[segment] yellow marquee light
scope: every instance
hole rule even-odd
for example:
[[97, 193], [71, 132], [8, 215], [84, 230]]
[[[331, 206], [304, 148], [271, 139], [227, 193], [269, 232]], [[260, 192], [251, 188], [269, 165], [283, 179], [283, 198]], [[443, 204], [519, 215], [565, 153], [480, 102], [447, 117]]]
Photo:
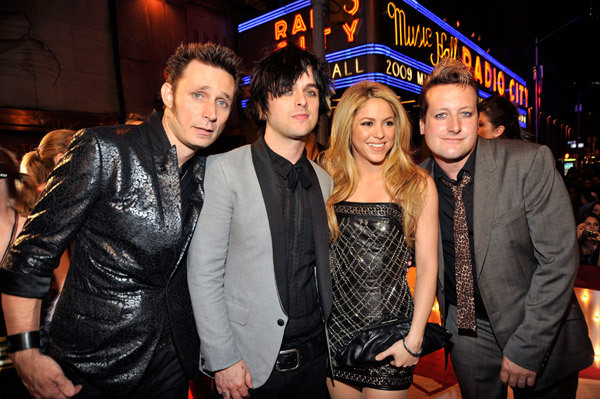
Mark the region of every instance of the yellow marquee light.
[[584, 290], [584, 291], [581, 296], [581, 300], [584, 302], [587, 302], [589, 299], [589, 295], [588, 290]]

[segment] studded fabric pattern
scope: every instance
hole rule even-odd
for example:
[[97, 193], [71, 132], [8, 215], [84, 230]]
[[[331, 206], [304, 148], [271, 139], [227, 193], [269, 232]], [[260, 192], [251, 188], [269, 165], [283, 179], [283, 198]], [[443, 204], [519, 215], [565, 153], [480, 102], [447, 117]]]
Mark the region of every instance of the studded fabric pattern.
[[49, 354], [67, 370], [77, 369], [77, 374], [111, 398], [127, 398], [139, 384], [154, 355], [165, 328], [170, 325], [174, 345], [184, 368], [191, 378], [198, 378], [199, 344], [190, 302], [184, 253], [192, 234], [203, 200], [202, 183], [206, 161], [205, 156], [195, 155], [190, 166], [194, 179], [189, 198], [190, 213], [188, 219], [182, 221], [180, 187], [176, 149], [168, 141], [158, 114], [152, 113], [149, 123], [138, 125], [96, 127], [81, 131], [53, 173], [23, 232], [9, 253], [6, 269], [0, 271], [0, 285], [3, 291], [26, 297], [40, 297], [47, 291], [51, 275], [64, 249], [72, 242], [74, 247], [69, 272], [51, 324]]
[[457, 320], [458, 328], [474, 331], [476, 330], [474, 290], [473, 284], [472, 263], [470, 252], [470, 247], [465, 205], [462, 198], [463, 188], [471, 182], [472, 178], [468, 173], [464, 173], [459, 185], [457, 186], [442, 178], [441, 181], [446, 185], [451, 188], [454, 198], [455, 203], [454, 212], [454, 230], [455, 252], [456, 287], [457, 295]]
[[[330, 245], [330, 254], [332, 274], [333, 307], [329, 322], [330, 342], [333, 355], [338, 353], [357, 332], [382, 317], [393, 315], [404, 315], [412, 317], [413, 309], [413, 299], [406, 278], [408, 263], [413, 253], [406, 243], [402, 226], [402, 212], [396, 203], [364, 203], [342, 202], [335, 205], [335, 210], [340, 230], [340, 237]], [[355, 369], [344, 367], [332, 359], [334, 378], [360, 386], [393, 389], [407, 389], [412, 381], [412, 369], [397, 368], [387, 364], [380, 367]]]

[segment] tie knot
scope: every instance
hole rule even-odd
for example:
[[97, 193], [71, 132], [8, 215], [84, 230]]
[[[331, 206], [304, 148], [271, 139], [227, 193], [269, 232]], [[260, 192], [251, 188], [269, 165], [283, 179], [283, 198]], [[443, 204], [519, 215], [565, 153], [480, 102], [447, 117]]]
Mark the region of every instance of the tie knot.
[[288, 184], [288, 189], [295, 190], [295, 189], [299, 180], [305, 190], [309, 188], [311, 184], [310, 176], [306, 167], [302, 164], [294, 164], [290, 169], [288, 173], [286, 179]]
[[460, 183], [456, 185], [447, 180], [443, 177], [441, 179], [442, 183], [451, 188], [452, 191], [455, 198], [462, 198], [462, 192], [464, 187], [472, 181], [472, 179], [471, 175], [466, 172], [463, 172], [463, 174]]

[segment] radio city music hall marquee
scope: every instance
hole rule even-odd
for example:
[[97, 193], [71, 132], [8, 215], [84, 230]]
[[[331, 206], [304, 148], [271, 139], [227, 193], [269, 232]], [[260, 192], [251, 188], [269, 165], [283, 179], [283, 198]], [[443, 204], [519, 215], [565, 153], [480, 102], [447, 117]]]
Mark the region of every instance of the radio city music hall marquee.
[[[331, 78], [335, 89], [342, 89], [362, 80], [374, 80], [402, 90], [418, 94], [425, 79], [442, 57], [450, 57], [458, 59], [471, 68], [480, 87], [479, 95], [484, 98], [494, 94], [508, 97], [520, 110], [521, 126], [525, 127], [528, 90], [525, 81], [455, 29], [416, 2], [409, 0], [341, 0], [331, 4], [330, 23], [325, 26], [324, 31], [326, 60], [330, 66]], [[268, 51], [292, 43], [304, 48], [312, 47], [313, 16], [310, 0], [300, 0], [239, 25], [240, 39], [240, 54], [250, 66]]]

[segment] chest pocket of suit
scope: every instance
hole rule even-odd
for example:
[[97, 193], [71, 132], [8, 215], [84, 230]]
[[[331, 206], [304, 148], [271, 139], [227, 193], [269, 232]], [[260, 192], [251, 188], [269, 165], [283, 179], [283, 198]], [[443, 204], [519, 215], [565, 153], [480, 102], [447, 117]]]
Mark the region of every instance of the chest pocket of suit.
[[228, 319], [233, 322], [240, 325], [246, 325], [249, 315], [249, 309], [247, 308], [229, 301], [225, 301], [226, 306], [228, 315]]

